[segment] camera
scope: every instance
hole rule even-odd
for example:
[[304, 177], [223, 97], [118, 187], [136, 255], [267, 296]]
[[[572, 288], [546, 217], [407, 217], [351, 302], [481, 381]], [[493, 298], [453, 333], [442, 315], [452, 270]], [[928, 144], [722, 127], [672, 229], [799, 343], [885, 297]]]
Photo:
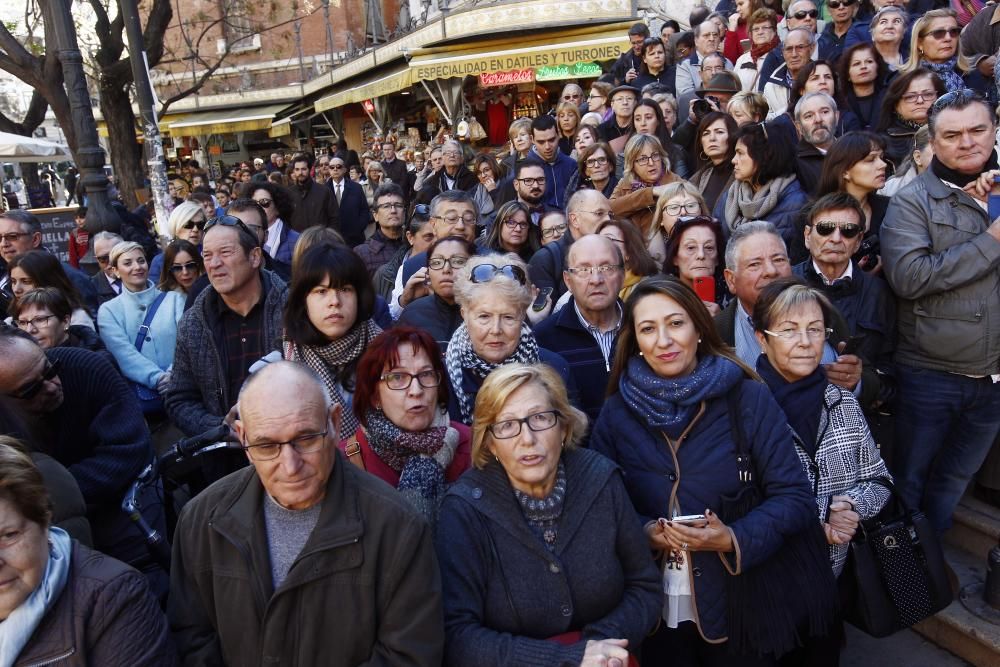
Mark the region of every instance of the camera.
[[721, 110], [721, 105], [720, 101], [716, 96], [707, 95], [702, 99], [698, 99], [693, 102], [692, 110], [696, 117], [700, 118], [713, 111]]
[[874, 234], [863, 239], [857, 252], [855, 253], [854, 258], [863, 270], [869, 270], [875, 267], [879, 261], [880, 249], [880, 240], [878, 236]]

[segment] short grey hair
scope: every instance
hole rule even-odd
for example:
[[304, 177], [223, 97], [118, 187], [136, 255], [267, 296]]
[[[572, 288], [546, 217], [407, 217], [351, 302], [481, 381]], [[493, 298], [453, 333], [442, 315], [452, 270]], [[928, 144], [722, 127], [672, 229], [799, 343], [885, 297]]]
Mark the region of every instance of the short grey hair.
[[481, 265], [490, 264], [499, 267], [510, 265], [520, 268], [528, 276], [528, 266], [514, 253], [491, 253], [472, 257], [456, 276], [454, 286], [454, 297], [457, 303], [464, 308], [471, 308], [475, 303], [479, 295], [488, 290], [504, 298], [521, 311], [523, 316], [533, 299], [530, 278], [524, 285], [502, 274], [497, 274], [492, 280], [482, 283], [473, 283], [471, 279], [472, 270]]
[[30, 234], [41, 233], [42, 229], [40, 220], [34, 215], [23, 209], [11, 209], [0, 214], [0, 218], [13, 220], [19, 223], [26, 232]]
[[111, 241], [116, 244], [125, 241], [121, 235], [107, 231], [102, 231], [93, 236], [93, 240], [95, 244], [100, 241]]
[[802, 108], [808, 101], [816, 98], [820, 98], [830, 106], [835, 112], [840, 112], [837, 104], [833, 97], [826, 93], [821, 91], [815, 91], [813, 92], [807, 93], [799, 99], [794, 108], [794, 117], [796, 121], [800, 121], [801, 112]]
[[815, 45], [817, 37], [814, 33], [803, 27], [797, 27], [789, 30], [786, 35], [785, 42], [787, 43], [788, 38], [794, 33], [801, 33], [807, 36], [810, 45]]
[[699, 70], [702, 70], [710, 59], [717, 58], [722, 61], [723, 67], [727, 63], [727, 59], [723, 54], [719, 52], [715, 52], [707, 55], [702, 58], [699, 64]]
[[430, 204], [430, 213], [432, 217], [438, 214], [439, 207], [446, 203], [465, 203], [471, 205], [477, 217], [479, 216], [479, 208], [473, 196], [464, 190], [457, 189], [455, 190], [447, 190], [436, 195], [432, 200]]
[[760, 220], [753, 220], [738, 226], [732, 233], [727, 243], [725, 254], [725, 263], [728, 270], [736, 272], [738, 263], [739, 249], [744, 241], [758, 234], [771, 234], [778, 238], [784, 247], [784, 241], [777, 229], [771, 222]]

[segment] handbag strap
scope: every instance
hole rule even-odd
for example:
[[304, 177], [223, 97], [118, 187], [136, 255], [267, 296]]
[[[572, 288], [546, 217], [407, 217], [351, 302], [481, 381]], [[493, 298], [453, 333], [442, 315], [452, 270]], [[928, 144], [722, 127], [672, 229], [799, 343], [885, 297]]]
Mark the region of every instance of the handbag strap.
[[137, 350], [141, 352], [145, 340], [151, 324], [159, 307], [167, 295], [166, 292], [161, 292], [157, 297], [150, 305], [143, 321], [139, 328], [134, 344]]
[[740, 481], [745, 485], [751, 484], [753, 479], [752, 463], [749, 450], [747, 446], [746, 437], [740, 422], [739, 413], [741, 392], [739, 387], [728, 393], [726, 398], [731, 432], [736, 446], [736, 460]]

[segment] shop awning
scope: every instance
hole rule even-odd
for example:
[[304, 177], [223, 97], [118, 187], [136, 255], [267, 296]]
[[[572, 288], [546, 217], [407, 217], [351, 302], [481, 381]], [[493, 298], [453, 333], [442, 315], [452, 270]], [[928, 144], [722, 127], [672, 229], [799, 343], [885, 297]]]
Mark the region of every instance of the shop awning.
[[169, 124], [169, 131], [176, 136], [199, 136], [260, 130], [270, 130], [276, 114], [288, 107], [287, 103], [242, 109], [230, 109], [188, 114], [183, 120]]
[[403, 66], [352, 85], [329, 96], [319, 99], [315, 104], [315, 110], [319, 113], [351, 103], [357, 102], [390, 94], [409, 87], [415, 82], [413, 69]]
[[625, 31], [617, 23], [596, 32], [551, 38], [539, 37], [512, 39], [506, 42], [478, 46], [462, 50], [444, 49], [431, 53], [422, 49], [409, 63], [415, 81], [471, 76], [487, 73], [568, 66], [583, 63], [615, 59], [630, 47], [625, 27]]
[[[170, 113], [159, 119], [158, 124], [161, 133], [165, 133], [169, 132], [169, 127], [171, 123], [180, 121], [188, 117], [190, 113]], [[108, 129], [106, 121], [100, 118], [97, 122], [98, 135], [102, 137], [108, 137]], [[137, 136], [142, 137], [142, 131], [137, 128]]]

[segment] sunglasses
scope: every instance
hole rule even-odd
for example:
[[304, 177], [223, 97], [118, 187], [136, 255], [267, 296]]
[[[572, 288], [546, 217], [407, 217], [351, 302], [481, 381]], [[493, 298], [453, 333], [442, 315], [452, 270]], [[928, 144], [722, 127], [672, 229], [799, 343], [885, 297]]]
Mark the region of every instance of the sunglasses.
[[204, 218], [200, 220], [191, 220], [182, 225], [182, 229], [191, 230], [196, 228], [199, 230], [203, 230], [205, 227], [207, 222]]
[[105, 264], [109, 263], [110, 259], [110, 255], [99, 255], [101, 256], [96, 256], [97, 261], [101, 264]]
[[255, 200], [257, 204], [261, 206], [262, 208], [267, 209], [272, 205], [272, 199], [261, 199], [259, 200]]
[[526, 285], [527, 279], [524, 270], [517, 266], [511, 265], [506, 265], [499, 267], [492, 264], [481, 264], [472, 269], [470, 277], [472, 283], [484, 283], [492, 281], [499, 274], [503, 275], [517, 282], [522, 285]]
[[923, 35], [932, 37], [936, 40], [942, 40], [947, 36], [954, 39], [960, 37], [961, 29], [957, 27], [951, 28], [942, 28], [927, 32]]
[[175, 274], [186, 272], [195, 272], [198, 268], [198, 263], [191, 261], [193, 262], [189, 262], [181, 264], [175, 264], [170, 267], [170, 271]]
[[254, 232], [241, 220], [234, 216], [228, 215], [224, 215], [211, 219], [204, 228], [206, 232], [214, 226], [219, 226], [234, 227], [246, 233], [249, 237], [253, 239], [255, 248], [260, 246], [258, 235]]
[[43, 388], [45, 383], [51, 380], [57, 376], [62, 362], [58, 359], [54, 362], [46, 360], [45, 368], [41, 376], [35, 381], [10, 396], [16, 399], [28, 401], [35, 397]]
[[807, 17], [815, 19], [819, 16], [819, 12], [815, 9], [810, 10], [806, 10], [797, 12], [792, 15], [795, 19], [799, 20], [803, 20]]
[[834, 231], [839, 228], [842, 236], [847, 239], [852, 239], [856, 237], [861, 233], [862, 229], [860, 225], [856, 223], [848, 223], [840, 224], [830, 221], [820, 221], [812, 225], [817, 234], [824, 237], [832, 235]]

